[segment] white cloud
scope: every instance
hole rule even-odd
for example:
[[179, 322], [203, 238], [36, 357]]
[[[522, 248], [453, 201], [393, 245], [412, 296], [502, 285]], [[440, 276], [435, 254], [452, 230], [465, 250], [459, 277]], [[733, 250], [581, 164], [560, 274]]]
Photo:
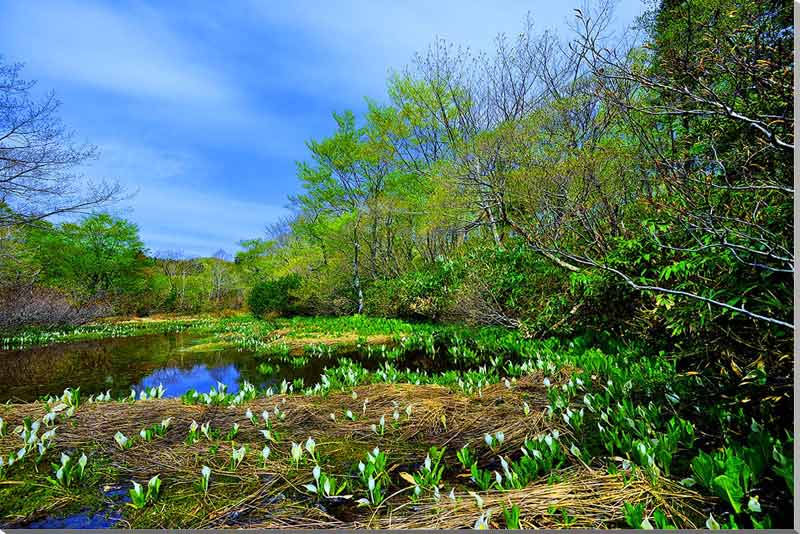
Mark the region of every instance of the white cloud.
[[142, 182], [165, 182], [180, 176], [187, 176], [201, 171], [206, 163], [197, 158], [197, 155], [171, 147], [167, 149], [135, 144], [119, 140], [107, 140], [97, 143], [100, 153], [98, 160], [91, 162], [88, 172], [97, 177], [124, 177], [129, 183]]
[[[436, 38], [474, 50], [490, 51], [499, 33], [511, 36], [523, 29], [525, 18], [529, 12], [536, 30], [556, 29], [564, 33], [574, 18], [573, 8], [582, 5], [581, 1], [555, 3], [551, 0], [505, 0], [501, 2], [481, 2], [465, 0], [413, 1], [352, 1], [320, 2], [312, 0], [296, 0], [292, 2], [272, 2], [265, 0], [251, 0], [251, 4], [266, 22], [276, 28], [291, 28], [300, 44], [290, 57], [276, 59], [278, 66], [285, 71], [284, 83], [298, 84], [316, 94], [340, 97], [342, 93], [355, 98], [384, 96], [387, 74], [392, 70], [399, 70], [412, 62], [415, 53], [424, 53]], [[622, 0], [617, 7], [617, 18], [626, 24], [641, 10], [641, 0]]]
[[224, 186], [210, 170], [214, 165], [193, 152], [128, 143], [122, 140], [106, 140], [98, 144], [103, 154], [100, 159], [85, 170], [87, 174], [119, 180], [132, 197], [109, 208], [111, 212], [136, 222], [140, 228], [140, 235], [151, 252], [162, 250], [181, 250], [188, 255], [207, 256], [222, 248], [230, 252], [236, 251], [239, 240], [262, 236], [266, 225], [289, 213], [279, 205], [247, 199], [233, 198], [226, 194]]
[[196, 191], [188, 187], [174, 186], [161, 186], [157, 187], [143, 186], [131, 203], [134, 209], [131, 219], [135, 221], [144, 220], [152, 221], [147, 225], [141, 225], [141, 235], [146, 244], [152, 251], [165, 250], [180, 250], [189, 255], [210, 255], [221, 248], [231, 252], [237, 249], [237, 243], [243, 239], [262, 236], [266, 225], [289, 213], [284, 207], [264, 203], [228, 198], [219, 193]]
[[236, 96], [229, 84], [216, 72], [204, 66], [193, 50], [168, 28], [157, 13], [140, 7], [132, 12], [124, 13], [91, 3], [66, 1], [33, 2], [6, 2], [1, 24], [6, 53], [31, 64], [56, 79], [63, 79], [124, 95], [173, 101], [221, 105], [235, 100]]

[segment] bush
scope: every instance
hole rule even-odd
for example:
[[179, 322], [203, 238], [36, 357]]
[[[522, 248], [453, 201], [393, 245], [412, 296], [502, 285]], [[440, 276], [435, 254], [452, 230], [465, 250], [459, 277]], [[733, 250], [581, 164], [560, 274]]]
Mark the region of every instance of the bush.
[[458, 287], [464, 275], [465, 265], [458, 260], [440, 258], [424, 266], [422, 269], [409, 272], [396, 279], [380, 280], [370, 285], [365, 292], [366, 314], [380, 316], [395, 316], [410, 319], [422, 319], [437, 320], [442, 318], [443, 313], [447, 308], [454, 292]]
[[263, 316], [268, 313], [287, 314], [293, 314], [296, 310], [296, 300], [291, 291], [300, 287], [301, 280], [299, 276], [295, 274], [290, 274], [273, 280], [262, 281], [256, 284], [252, 289], [248, 298], [248, 305], [252, 313], [257, 316]]
[[78, 326], [111, 314], [113, 308], [100, 298], [92, 298], [81, 301], [72, 298], [62, 291], [52, 288], [24, 284], [0, 287], [0, 332], [8, 334], [28, 328], [57, 328]]

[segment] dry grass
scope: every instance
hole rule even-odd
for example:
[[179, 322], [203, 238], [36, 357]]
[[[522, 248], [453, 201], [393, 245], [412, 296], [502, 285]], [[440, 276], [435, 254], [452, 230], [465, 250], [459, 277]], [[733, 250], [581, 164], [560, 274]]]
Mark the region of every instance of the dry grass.
[[[186, 405], [177, 399], [82, 404], [73, 418], [58, 423], [55, 449], [88, 451], [91, 463], [98, 455], [108, 460], [121, 479], [106, 482], [144, 481], [158, 473], [164, 482], [164, 498], [156, 507], [140, 512], [130, 510], [124, 524], [152, 527], [192, 528], [244, 526], [263, 528], [454, 528], [471, 526], [480, 513], [474, 498], [468, 495], [468, 477], [455, 459], [455, 451], [470, 442], [482, 466], [495, 461], [499, 453], [515, 455], [525, 438], [556, 428], [565, 436], [569, 430], [543, 415], [547, 402], [541, 375], [532, 375], [517, 382], [510, 390], [501, 384], [488, 387], [476, 398], [431, 385], [379, 384], [357, 387], [355, 400], [349, 391], [326, 396], [276, 395], [236, 407]], [[619, 476], [583, 467], [573, 467], [560, 473], [561, 482], [548, 485], [545, 479], [521, 490], [483, 493], [484, 510], [491, 511], [495, 527], [502, 522], [501, 506], [519, 505], [526, 528], [564, 527], [563, 509], [578, 527], [623, 526], [622, 503], [646, 503], [648, 511], [657, 506], [682, 526], [692, 526], [701, 501], [698, 495], [664, 478], [654, 482], [638, 475], [626, 482]], [[310, 436], [316, 440], [324, 471], [341, 478], [352, 476], [353, 465], [375, 446], [387, 453], [393, 484], [389, 491], [400, 493], [375, 511], [356, 507], [351, 499], [339, 504], [315, 503], [300, 486], [311, 480], [309, 463], [296, 467], [290, 463], [290, 442], [304, 442]], [[417, 470], [431, 445], [446, 446], [448, 472], [440, 501], [410, 504], [400, 472]], [[235, 442], [250, 449], [244, 462], [233, 472], [228, 465], [232, 445], [220, 439], [212, 443], [204, 438], [190, 445], [185, 442], [191, 421], [208, 422], [224, 436], [236, 421], [241, 426]], [[280, 442], [270, 444], [273, 452], [265, 465], [258, 454], [265, 442], [261, 432], [243, 415], [248, 407], [259, 417], [262, 410], [273, 412], [276, 405], [286, 414], [284, 421], [271, 417]], [[46, 412], [43, 403], [0, 405], [0, 414], [13, 429], [25, 415], [40, 417]], [[168, 417], [174, 418], [166, 435], [146, 443], [138, 438], [139, 431]], [[481, 445], [484, 433], [502, 431], [506, 437], [502, 450], [493, 452]], [[205, 497], [196, 484], [202, 464], [213, 469], [210, 494]], [[0, 439], [0, 454], [6, 455], [19, 446], [19, 438], [12, 434]], [[112, 437], [118, 430], [136, 441], [131, 449], [121, 450]], [[369, 427], [383, 415], [387, 422], [386, 435], [378, 437]], [[444, 495], [454, 485], [459, 496], [454, 504]], [[391, 426], [395, 405], [402, 416], [397, 429]], [[356, 422], [344, 418], [346, 408], [358, 416]], [[531, 415], [523, 415], [522, 402], [529, 403]], [[411, 418], [405, 416], [405, 406], [412, 406]]]
[[672, 481], [662, 478], [651, 480], [640, 473], [623, 477], [584, 467], [573, 467], [559, 472], [560, 482], [551, 483], [544, 480], [519, 490], [481, 492], [483, 508], [479, 507], [476, 499], [467, 492], [457, 492], [455, 502], [443, 495], [438, 502], [430, 499], [416, 503], [397, 497], [374, 513], [368, 513], [349, 521], [331, 516], [316, 508], [311, 509], [308, 524], [305, 517], [298, 517], [278, 507], [261, 509], [267, 517], [262, 521], [248, 522], [246, 526], [254, 528], [373, 528], [398, 530], [413, 529], [444, 529], [471, 528], [478, 517], [485, 513], [489, 516], [491, 528], [504, 528], [503, 510], [515, 505], [520, 507], [521, 528], [537, 529], [626, 527], [624, 516], [624, 503], [644, 504], [648, 514], [657, 506], [675, 523], [686, 528], [697, 528], [696, 518], [702, 517], [701, 509], [705, 503], [702, 497]]
[[[576, 467], [561, 471], [561, 482], [550, 484], [543, 480], [522, 489], [502, 492], [495, 491], [482, 494], [484, 512], [490, 515], [493, 527], [502, 527], [502, 509], [516, 505], [520, 507], [523, 528], [602, 528], [617, 524], [624, 526], [624, 503], [638, 504], [645, 503], [647, 509], [659, 508], [681, 525], [696, 528], [690, 517], [698, 515], [702, 501], [696, 493], [664, 478], [651, 481], [640, 472], [626, 481], [620, 476], [582, 467]], [[471, 527], [481, 512], [476, 500], [468, 495], [459, 495], [455, 503], [448, 499], [417, 505], [413, 514], [399, 514], [396, 509], [393, 517], [383, 518], [373, 526], [390, 529], [431, 528], [444, 529]], [[562, 511], [570, 518], [567, 524]]]
[[[272, 413], [276, 405], [286, 416], [281, 422], [273, 418], [273, 426], [280, 434], [282, 443], [304, 440], [311, 436], [337, 442], [362, 443], [395, 448], [401, 453], [414, 453], [433, 445], [448, 446], [452, 451], [466, 443], [482, 441], [484, 433], [502, 431], [506, 437], [504, 450], [517, 450], [527, 436], [531, 436], [556, 427], [565, 435], [569, 432], [556, 420], [547, 421], [543, 414], [547, 402], [540, 376], [531, 376], [519, 381], [510, 391], [500, 384], [486, 388], [480, 397], [467, 396], [437, 385], [377, 384], [355, 387], [356, 399], [349, 393], [335, 393], [322, 397], [286, 394], [256, 399], [245, 406], [225, 407], [183, 404], [179, 399], [163, 399], [121, 403], [117, 402], [84, 404], [67, 425], [61, 425], [56, 433], [59, 447], [80, 448], [92, 443], [111, 456], [122, 454], [130, 457], [130, 451], [121, 452], [113, 437], [118, 430], [129, 437], [137, 437], [141, 429], [159, 423], [163, 418], [172, 417], [172, 428], [158, 441], [159, 447], [178, 447], [186, 437], [191, 421], [210, 422], [212, 427], [227, 432], [236, 421], [241, 425], [236, 440], [243, 443], [263, 443], [263, 436], [243, 415], [248, 407], [257, 415], [266, 409]], [[46, 409], [42, 403], [0, 405], [0, 414], [13, 429], [27, 414], [35, 419], [44, 415]], [[0, 438], [0, 453], [8, 453], [17, 446], [18, 437]], [[383, 437], [377, 436], [369, 427], [385, 416], [387, 431]], [[401, 415], [398, 428], [390, 428], [395, 405]], [[523, 399], [531, 406], [531, 414], [525, 418], [522, 411]], [[344, 413], [348, 408], [357, 416], [356, 422], [345, 418]], [[136, 445], [146, 450], [156, 442]], [[411, 405], [411, 418], [406, 417], [405, 408]], [[330, 413], [336, 414], [336, 421], [331, 420]]]
[[344, 333], [338, 335], [304, 331], [301, 336], [295, 337], [290, 335], [291, 330], [287, 328], [269, 332], [269, 340], [268, 345], [276, 347], [284, 345], [288, 347], [290, 355], [299, 355], [304, 353], [309, 346], [322, 345], [333, 347], [354, 347], [360, 342], [365, 340], [367, 344], [375, 346], [384, 345], [389, 346], [395, 343], [393, 335], [379, 335], [359, 336], [354, 333]]

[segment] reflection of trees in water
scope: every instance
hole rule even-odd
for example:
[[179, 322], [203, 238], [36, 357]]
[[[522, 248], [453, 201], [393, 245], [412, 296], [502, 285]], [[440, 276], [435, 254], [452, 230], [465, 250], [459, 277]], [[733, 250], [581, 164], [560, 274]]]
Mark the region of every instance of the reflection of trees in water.
[[156, 386], [161, 382], [167, 388], [167, 396], [178, 396], [191, 387], [206, 391], [218, 381], [227, 384], [233, 391], [245, 380], [259, 387], [277, 385], [284, 379], [290, 382], [296, 378], [303, 378], [306, 385], [316, 383], [325, 366], [334, 366], [341, 355], [360, 361], [367, 367], [374, 367], [377, 361], [365, 361], [359, 354], [341, 354], [323, 358], [310, 358], [305, 366], [295, 367], [281, 362], [279, 372], [271, 376], [265, 376], [258, 371], [258, 364], [266, 360], [254, 358], [252, 353], [232, 349], [208, 352], [184, 350], [205, 340], [201, 336], [183, 333], [175, 334], [109, 339], [48, 346], [18, 351], [0, 351], [0, 402], [13, 397], [24, 400], [33, 400], [41, 395], [61, 393], [66, 387], [81, 387], [82, 392], [87, 395], [111, 389], [114, 395], [127, 394], [132, 385], [139, 391], [142, 386]]
[[[181, 351], [198, 337], [183, 333], [166, 335], [114, 338], [40, 347], [17, 351], [0, 351], [0, 401], [13, 397], [30, 401], [44, 394], [60, 393], [64, 388], [80, 386], [84, 394], [96, 393], [111, 388], [114, 394], [126, 393], [131, 385], [142, 383], [147, 377], [156, 373], [164, 384], [180, 385], [181, 379], [181, 370], [188, 371], [199, 364], [206, 364], [215, 369], [233, 363], [238, 365], [253, 358], [249, 353], [234, 351], [225, 351], [210, 353]], [[224, 370], [216, 375], [225, 380]], [[107, 377], [112, 377], [112, 384], [107, 381]], [[181, 394], [171, 390], [172, 395]]]

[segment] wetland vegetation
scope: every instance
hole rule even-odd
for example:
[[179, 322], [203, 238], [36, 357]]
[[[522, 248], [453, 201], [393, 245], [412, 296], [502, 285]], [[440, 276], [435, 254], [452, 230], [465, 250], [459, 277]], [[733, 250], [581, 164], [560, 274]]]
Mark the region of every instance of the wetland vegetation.
[[[18, 65], [0, 64], [0, 326], [0, 526], [344, 528], [788, 528], [793, 502], [793, 209], [792, 6], [789, 1], [656, 1], [636, 25], [644, 37], [628, 42], [610, 39], [608, 3], [578, 10], [570, 36], [535, 32], [529, 20], [514, 38], [500, 37], [493, 54], [475, 56], [440, 41], [389, 80], [386, 99], [369, 102], [365, 114], [337, 113], [332, 135], [308, 143], [308, 159], [297, 166], [302, 193], [290, 198], [292, 216], [270, 227], [265, 237], [245, 240], [235, 257], [194, 258], [147, 251], [134, 224], [99, 210], [121, 194], [114, 185], [79, 191], [68, 171], [91, 156], [60, 127], [54, 103], [32, 101]], [[88, 209], [99, 209], [70, 221], [52, 218]]]

